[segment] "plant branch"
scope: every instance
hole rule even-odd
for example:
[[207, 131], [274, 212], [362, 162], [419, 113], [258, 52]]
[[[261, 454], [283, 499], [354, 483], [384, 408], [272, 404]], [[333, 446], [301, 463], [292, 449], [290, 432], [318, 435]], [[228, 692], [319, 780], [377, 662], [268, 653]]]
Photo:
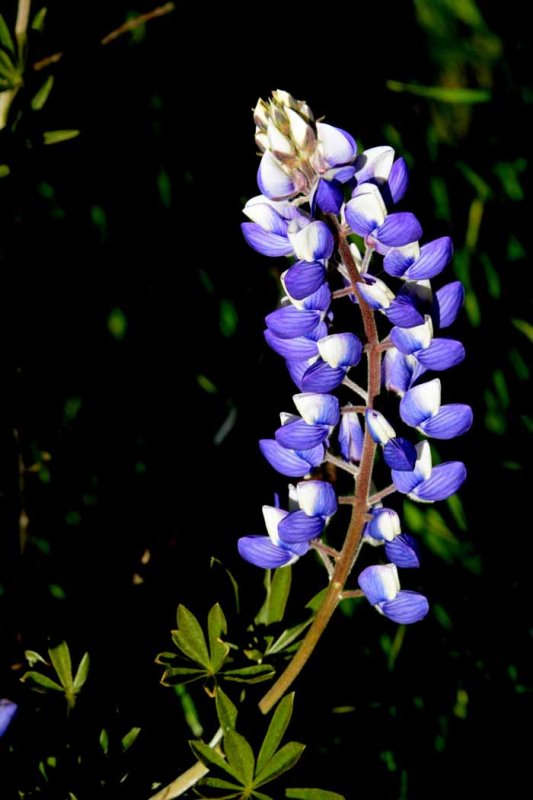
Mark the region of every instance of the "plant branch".
[[[105, 46], [125, 34], [132, 31], [148, 22], [152, 20], [166, 15], [174, 10], [176, 6], [174, 2], [167, 2], [164, 5], [157, 7], [146, 13], [138, 15], [128, 20], [105, 36], [100, 40], [100, 44]], [[36, 72], [48, 67], [60, 61], [65, 55], [64, 51], [60, 51], [52, 54], [34, 63], [33, 68]]]
[[[362, 455], [356, 483], [356, 488], [350, 523], [341, 553], [337, 561], [328, 591], [305, 637], [290, 663], [259, 703], [259, 707], [263, 714], [267, 714], [289, 688], [309, 659], [343, 596], [344, 587], [354, 564], [359, 550], [365, 525], [376, 445], [373, 441], [367, 428], [364, 435]], [[338, 243], [341, 256], [350, 276], [354, 293], [357, 297], [368, 342], [371, 346], [367, 352], [368, 366], [368, 406], [372, 407], [375, 396], [379, 393], [381, 386], [381, 355], [378, 349], [379, 339], [373, 311], [366, 303], [360, 294], [356, 284], [361, 280], [344, 232], [333, 217], [338, 235]], [[372, 253], [367, 249], [362, 268], [367, 267]]]

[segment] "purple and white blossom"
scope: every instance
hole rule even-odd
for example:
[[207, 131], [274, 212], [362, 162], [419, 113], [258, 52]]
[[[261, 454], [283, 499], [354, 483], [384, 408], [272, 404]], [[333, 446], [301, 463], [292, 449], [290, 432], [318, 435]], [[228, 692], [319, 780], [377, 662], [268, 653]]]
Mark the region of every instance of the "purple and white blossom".
[[[441, 378], [432, 376], [458, 365], [466, 356], [461, 342], [439, 334], [454, 322], [464, 302], [464, 289], [458, 280], [432, 288], [431, 281], [439, 277], [453, 257], [452, 241], [445, 236], [424, 243], [422, 226], [412, 211], [394, 209], [406, 192], [409, 178], [405, 161], [388, 146], [371, 147], [358, 154], [355, 139], [349, 132], [316, 119], [307, 104], [278, 89], [268, 101], [258, 100], [254, 113], [256, 143], [262, 153], [258, 174], [259, 195], [246, 202], [242, 230], [247, 243], [260, 254], [290, 259], [281, 268], [281, 295], [279, 306], [266, 316], [265, 341], [285, 361], [288, 372], [299, 391], [292, 398], [297, 413], [283, 412], [273, 438], [260, 440], [262, 456], [283, 476], [302, 479], [289, 487], [290, 511], [266, 505], [263, 510], [267, 535], [250, 535], [239, 538], [239, 553], [251, 563], [264, 568], [287, 567], [311, 549], [320, 550], [331, 580], [347, 558], [352, 568], [364, 542], [373, 545], [387, 560], [364, 569], [357, 578], [362, 592], [381, 614], [398, 623], [414, 623], [427, 615], [429, 604], [422, 594], [400, 588], [398, 568], [418, 568], [420, 561], [417, 542], [402, 526], [397, 510], [380, 506], [382, 498], [395, 492], [421, 503], [445, 499], [459, 489], [466, 477], [465, 465], [457, 460], [433, 465], [431, 447], [426, 438], [451, 439], [466, 433], [472, 424], [472, 409], [464, 403], [441, 403]], [[355, 482], [355, 493], [341, 500], [352, 507], [359, 529], [351, 527], [339, 553], [321, 541], [326, 526], [337, 510], [339, 490], [333, 469], [346, 472]], [[380, 491], [372, 486], [374, 456], [379, 447], [382, 472], [389, 470], [391, 484]], [[337, 301], [357, 316], [353, 328], [339, 324], [332, 308]], [[360, 361], [368, 362], [368, 382], [365, 388], [357, 382]]]

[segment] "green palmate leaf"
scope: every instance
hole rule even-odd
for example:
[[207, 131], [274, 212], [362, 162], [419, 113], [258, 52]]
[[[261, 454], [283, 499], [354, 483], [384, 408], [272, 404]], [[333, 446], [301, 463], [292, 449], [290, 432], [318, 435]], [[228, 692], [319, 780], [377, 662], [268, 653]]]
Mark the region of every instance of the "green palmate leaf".
[[121, 740], [122, 752], [125, 752], [132, 747], [139, 735], [141, 731], [141, 727], [133, 727], [130, 731], [123, 736]]
[[233, 766], [228, 763], [217, 751], [210, 747], [200, 740], [192, 740], [189, 744], [196, 758], [209, 768], [217, 768], [239, 781], [240, 778]]
[[34, 96], [31, 101], [31, 108], [34, 110], [41, 110], [44, 106], [49, 96], [53, 86], [54, 82], [54, 76], [50, 74], [41, 87]]
[[9, 51], [14, 56], [16, 51], [15, 48], [14, 43], [9, 30], [2, 15], [0, 13], [0, 46], [4, 48]]
[[63, 687], [48, 677], [36, 671], [29, 671], [24, 674], [21, 679], [23, 682], [30, 681], [45, 689], [57, 691], [64, 693], [64, 687]]
[[229, 730], [224, 736], [224, 750], [229, 763], [236, 773], [245, 787], [252, 787], [255, 765], [255, 760], [252, 748], [245, 738], [234, 730]]
[[90, 660], [88, 651], [83, 656], [81, 660], [76, 673], [73, 684], [74, 692], [78, 693], [86, 682], [88, 676]]
[[72, 668], [70, 652], [69, 648], [66, 642], [62, 642], [55, 647], [48, 650], [49, 655], [51, 662], [62, 685], [67, 693], [73, 695], [75, 691], [72, 673]]
[[385, 84], [389, 90], [396, 92], [404, 92], [445, 103], [462, 104], [475, 104], [489, 102], [491, 98], [491, 91], [484, 89], [476, 89], [460, 87], [427, 86], [390, 80]]
[[158, 654], [155, 660], [155, 663], [161, 665], [165, 665], [174, 663], [179, 657], [176, 653], [172, 652], [163, 652]]
[[231, 700], [223, 691], [219, 685], [216, 690], [215, 698], [217, 714], [221, 728], [225, 733], [230, 730], [234, 730], [235, 728], [238, 710], [234, 703]]
[[227, 623], [221, 607], [217, 602], [210, 610], [208, 616], [208, 626], [209, 646], [211, 658], [211, 665], [213, 672], [217, 672], [224, 662], [229, 652], [229, 646], [225, 643], [221, 641], [221, 637], [227, 633]]
[[269, 644], [265, 652], [265, 655], [270, 655], [280, 652], [285, 649], [291, 644], [298, 639], [298, 638], [306, 629], [311, 624], [313, 617], [310, 617], [308, 620], [284, 631], [276, 640]]
[[255, 683], [272, 678], [275, 674], [275, 670], [272, 666], [265, 664], [259, 664], [239, 669], [227, 670], [220, 674], [227, 680], [240, 682]]
[[289, 724], [292, 715], [294, 699], [294, 692], [282, 699], [277, 706], [272, 717], [258, 756], [257, 765], [257, 772], [261, 772], [277, 750]]
[[47, 131], [43, 133], [44, 144], [49, 145], [66, 141], [72, 139], [76, 137], [80, 134], [80, 130], [70, 129], [63, 130], [59, 130]]
[[291, 788], [285, 790], [285, 797], [291, 800], [345, 800], [344, 796], [334, 792], [313, 788]]
[[203, 787], [207, 787], [211, 788], [237, 790], [241, 793], [243, 786], [229, 782], [219, 778], [208, 777], [203, 779], [199, 784]]
[[297, 763], [305, 749], [305, 745], [295, 742], [289, 742], [276, 752], [261, 771], [257, 773], [254, 783], [254, 787], [262, 785], [273, 780], [290, 769]]
[[178, 668], [169, 668], [165, 670], [161, 679], [161, 684], [165, 686], [172, 686], [177, 683], [187, 683], [201, 678], [206, 676], [206, 671], [202, 669], [176, 667]]
[[210, 667], [210, 660], [206, 642], [202, 629], [197, 619], [191, 612], [182, 605], [179, 605], [177, 613], [178, 630], [172, 633], [173, 639], [176, 644], [183, 653], [193, 660], [199, 663], [207, 669]]
[[265, 571], [265, 581], [266, 597], [264, 602], [255, 619], [256, 623], [268, 624], [282, 621], [284, 614], [290, 590], [292, 574], [292, 567], [287, 567], [276, 569], [273, 576], [270, 570]]

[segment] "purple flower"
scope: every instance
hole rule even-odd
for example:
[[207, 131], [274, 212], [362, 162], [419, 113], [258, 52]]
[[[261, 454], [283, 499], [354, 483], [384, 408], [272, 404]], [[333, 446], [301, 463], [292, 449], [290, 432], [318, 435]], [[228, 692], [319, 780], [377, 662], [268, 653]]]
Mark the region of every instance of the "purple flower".
[[11, 723], [16, 713], [18, 708], [17, 704], [10, 700], [5, 698], [0, 699], [0, 738], [5, 734]]
[[381, 613], [393, 621], [403, 624], [413, 623], [419, 621], [425, 617], [429, 609], [428, 601], [424, 596], [418, 593], [400, 589], [400, 584], [396, 564], [391, 564], [370, 566], [361, 572], [358, 579], [359, 585], [370, 603]]

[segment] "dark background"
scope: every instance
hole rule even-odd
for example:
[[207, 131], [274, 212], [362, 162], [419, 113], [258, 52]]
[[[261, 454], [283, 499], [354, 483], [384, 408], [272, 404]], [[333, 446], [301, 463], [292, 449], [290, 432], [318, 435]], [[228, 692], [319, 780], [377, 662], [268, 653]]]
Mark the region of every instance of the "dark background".
[[[260, 507], [285, 486], [258, 454], [257, 439], [271, 434], [293, 391], [279, 359], [265, 349], [262, 318], [277, 305], [279, 264], [253, 253], [240, 237], [241, 204], [256, 192], [251, 107], [277, 87], [307, 100], [317, 115], [352, 132], [364, 147], [391, 143], [412, 167], [407, 206], [421, 218], [426, 238], [450, 234], [458, 251], [451, 267], [467, 287], [467, 306], [452, 334], [467, 346], [466, 363], [443, 377], [444, 400], [472, 403], [476, 425], [465, 438], [438, 448], [442, 457], [465, 460], [470, 474], [458, 504], [418, 508], [424, 559], [415, 585], [430, 597], [430, 618], [398, 637], [397, 628], [364, 605], [336, 618], [298, 684], [293, 734], [309, 746], [291, 785], [319, 785], [355, 798], [435, 798], [477, 796], [501, 783], [509, 794], [529, 774], [529, 721], [533, 710], [530, 499], [531, 403], [528, 380], [531, 360], [530, 267], [531, 118], [530, 37], [513, 5], [456, 0], [322, 8], [319, 12], [300, 7], [184, 7], [104, 47], [97, 43], [133, 9], [120, 0], [83, 7], [51, 1], [45, 36], [34, 39], [30, 62], [61, 49], [53, 91], [43, 111], [30, 113], [24, 104], [48, 73], [31, 73], [17, 102], [24, 114], [16, 129], [0, 135], [0, 158], [11, 170], [0, 182], [1, 263], [0, 694], [20, 703], [19, 715], [0, 747], [6, 797], [50, 797], [149, 797], [152, 782], [168, 782], [190, 764], [189, 731], [174, 691], [160, 686], [156, 652], [167, 649], [179, 601], [201, 615], [227, 590], [208, 563], [213, 554], [237, 575], [249, 619], [261, 600], [260, 573], [236, 557], [237, 536], [262, 530]], [[86, 649], [93, 658], [89, 682], [70, 720], [59, 698], [38, 696], [20, 683], [25, 648], [40, 651], [65, 638], [77, 660]], [[325, 579], [310, 558], [294, 569], [294, 615]], [[104, 759], [97, 743], [102, 726], [119, 738], [134, 725], [143, 730], [130, 754]], [[489, 103], [444, 102], [417, 94], [417, 86], [486, 89]], [[44, 147], [43, 130], [79, 128], [78, 139]], [[28, 539], [21, 557], [18, 525], [21, 502], [29, 518]], [[44, 782], [37, 765], [52, 755], [60, 762]], [[15, 10], [6, 3], [5, 17], [12, 26]], [[262, 721], [250, 715], [251, 734]]]

